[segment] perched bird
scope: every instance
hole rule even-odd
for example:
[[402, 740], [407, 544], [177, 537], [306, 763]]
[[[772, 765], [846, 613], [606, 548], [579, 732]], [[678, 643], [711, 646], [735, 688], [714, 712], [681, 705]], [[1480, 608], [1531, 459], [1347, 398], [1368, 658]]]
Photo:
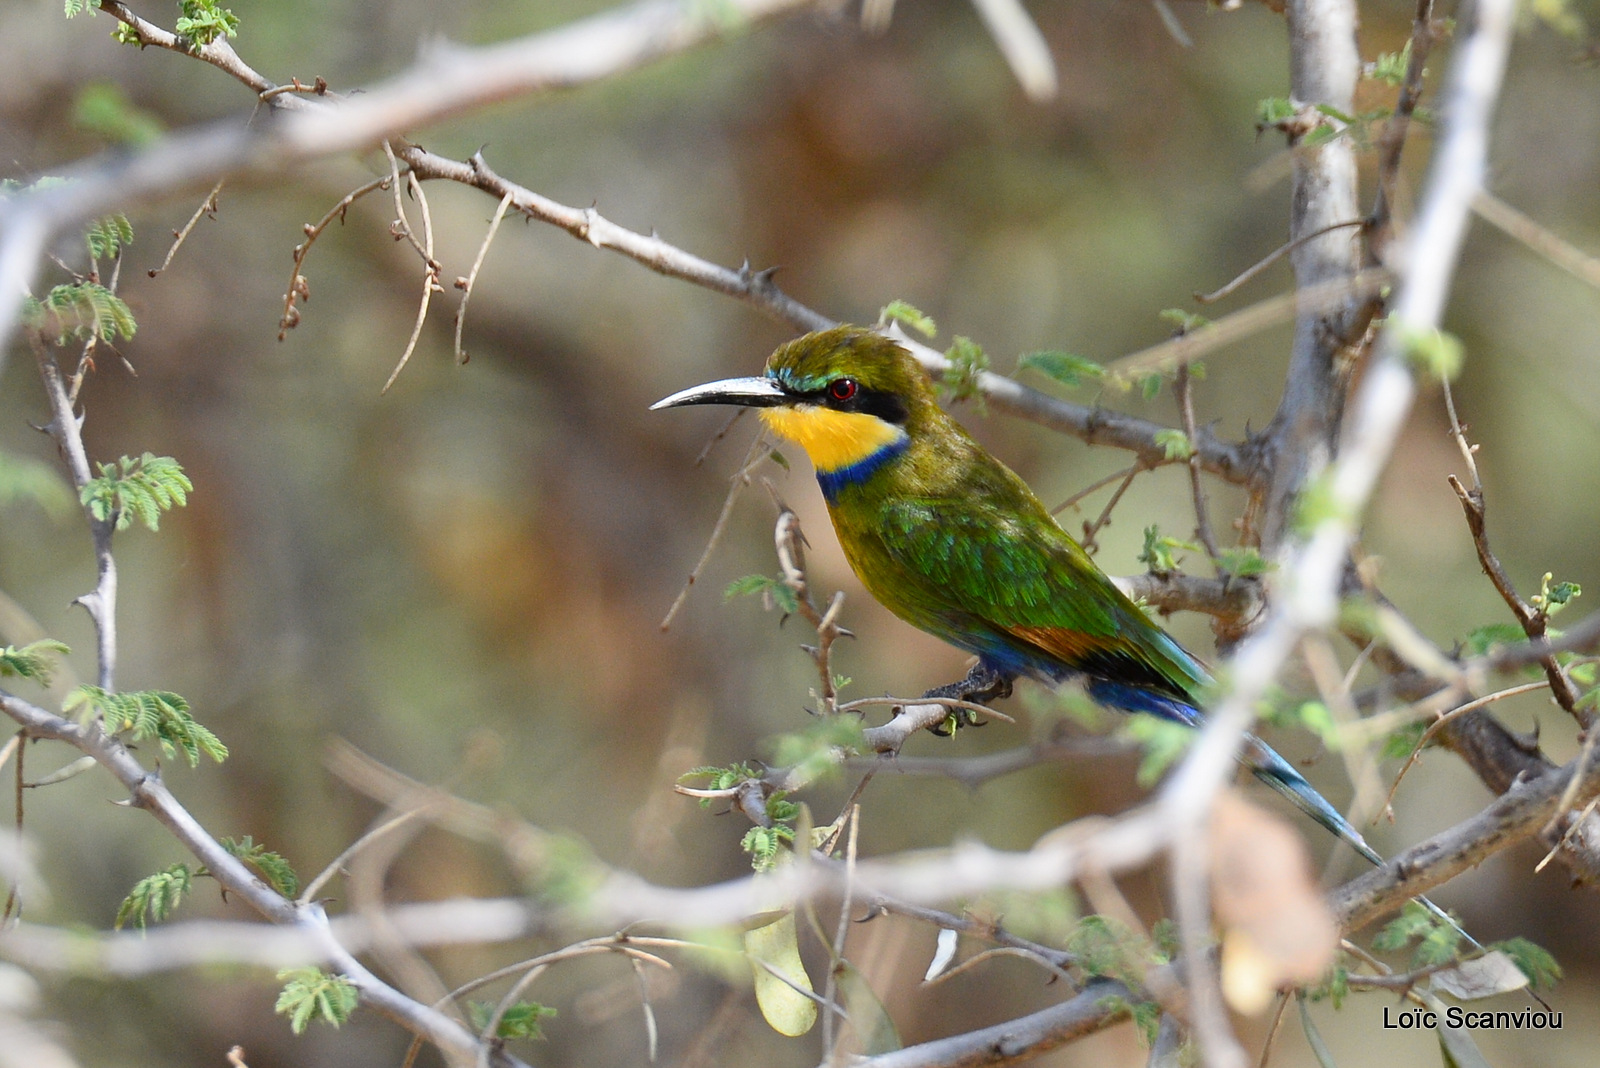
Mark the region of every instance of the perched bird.
[[[977, 656], [977, 664], [963, 681], [930, 691], [926, 696], [985, 700], [1007, 695], [1019, 676], [1056, 684], [1078, 678], [1095, 701], [1118, 710], [1148, 713], [1192, 727], [1201, 725], [1200, 696], [1212, 682], [1204, 667], [1122, 593], [1060, 525], [1022, 479], [983, 448], [938, 406], [930, 378], [905, 348], [871, 329], [843, 326], [797, 338], [772, 353], [764, 376], [720, 381], [683, 390], [654, 404], [651, 410], [707, 403], [755, 407], [771, 431], [802, 446], [811, 460], [844, 554], [867, 591], [903, 620]], [[1279, 754], [1252, 736], [1242, 758], [1255, 774], [1375, 864], [1383, 862], [1358, 831]]]

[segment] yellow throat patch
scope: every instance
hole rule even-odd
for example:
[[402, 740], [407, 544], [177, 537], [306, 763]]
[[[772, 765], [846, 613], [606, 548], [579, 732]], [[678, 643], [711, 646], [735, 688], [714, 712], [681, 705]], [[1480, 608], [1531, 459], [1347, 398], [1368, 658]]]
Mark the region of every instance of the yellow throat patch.
[[760, 409], [760, 417], [773, 432], [800, 445], [806, 452], [816, 470], [825, 473], [850, 467], [905, 439], [906, 431], [873, 415], [860, 412], [842, 412], [819, 406], [806, 405], [795, 407], [783, 406]]

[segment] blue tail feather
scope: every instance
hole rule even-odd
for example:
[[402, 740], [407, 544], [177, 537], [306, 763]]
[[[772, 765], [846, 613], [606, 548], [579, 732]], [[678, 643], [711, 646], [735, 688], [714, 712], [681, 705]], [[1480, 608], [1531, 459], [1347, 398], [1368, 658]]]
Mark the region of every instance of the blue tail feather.
[[[1375, 866], [1384, 865], [1384, 858], [1369, 845], [1357, 829], [1284, 758], [1260, 739], [1249, 734], [1241, 760], [1264, 783], [1289, 800], [1319, 824], [1346, 842], [1359, 854]], [[1090, 696], [1106, 706], [1129, 712], [1141, 712], [1194, 728], [1202, 726], [1205, 719], [1198, 709], [1174, 697], [1107, 680], [1091, 680], [1086, 687]], [[1437, 918], [1449, 924], [1474, 948], [1483, 947], [1442, 909], [1425, 896], [1414, 899]]]

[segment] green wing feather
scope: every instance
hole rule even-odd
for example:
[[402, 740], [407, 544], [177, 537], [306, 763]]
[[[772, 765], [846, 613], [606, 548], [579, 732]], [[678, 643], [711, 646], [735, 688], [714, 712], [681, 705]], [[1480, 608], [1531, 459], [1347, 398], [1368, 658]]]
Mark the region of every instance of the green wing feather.
[[898, 614], [945, 640], [1034, 674], [1057, 677], [1075, 671], [1189, 697], [1207, 681], [1202, 668], [1133, 604], [1039, 505], [1037, 515], [983, 501], [924, 499], [887, 500], [879, 508], [878, 525], [883, 549], [898, 574], [885, 590], [872, 591]]

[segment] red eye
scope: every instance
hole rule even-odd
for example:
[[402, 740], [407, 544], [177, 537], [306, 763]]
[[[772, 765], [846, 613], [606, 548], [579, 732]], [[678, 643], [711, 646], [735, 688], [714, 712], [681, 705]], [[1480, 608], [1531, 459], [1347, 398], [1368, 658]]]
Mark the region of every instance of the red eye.
[[837, 402], [847, 402], [857, 395], [859, 387], [855, 380], [848, 378], [841, 378], [830, 383], [828, 387], [828, 393], [831, 399]]

